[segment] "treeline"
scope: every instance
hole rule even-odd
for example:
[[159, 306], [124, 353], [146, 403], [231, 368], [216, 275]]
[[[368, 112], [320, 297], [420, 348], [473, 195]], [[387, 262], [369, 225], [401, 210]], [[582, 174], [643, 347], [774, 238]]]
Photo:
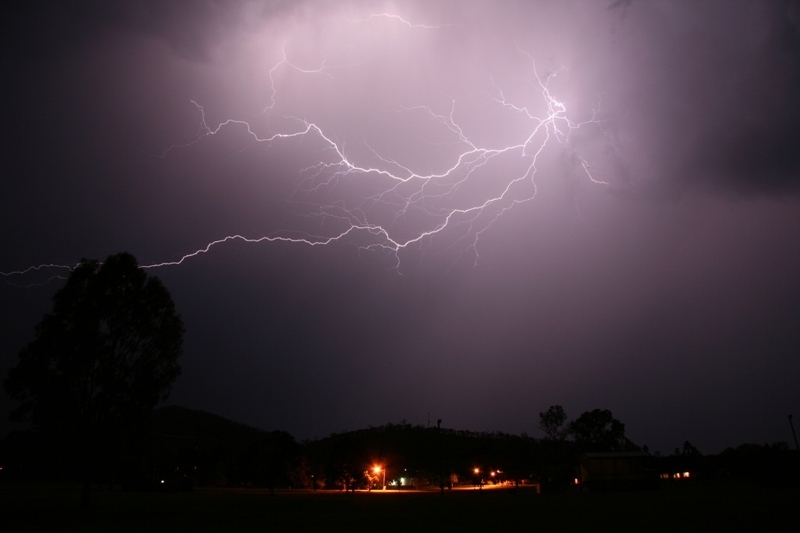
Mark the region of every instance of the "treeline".
[[676, 449], [672, 455], [655, 457], [663, 477], [674, 480], [681, 478], [685, 472], [690, 472], [690, 478], [720, 480], [737, 480], [764, 486], [800, 486], [800, 453], [790, 448], [786, 442], [758, 444], [750, 443], [742, 444], [736, 447], [730, 447], [717, 455], [703, 455], [687, 441], [682, 449]]
[[[640, 450], [624, 436], [624, 427], [607, 411], [590, 411], [569, 424], [558, 405], [539, 415], [547, 436], [542, 439], [496, 432], [475, 432], [402, 423], [333, 434], [325, 438], [301, 442], [285, 431], [263, 431], [207, 413], [174, 406], [155, 411], [150, 431], [139, 440], [99, 461], [93, 478], [98, 488], [117, 486], [142, 490], [186, 490], [196, 487], [248, 487], [268, 489], [343, 490], [379, 488], [385, 484], [396, 489], [438, 489], [442, 487], [504, 483], [512, 487], [537, 482], [547, 491], [567, 489], [575, 476], [580, 455], [587, 452]], [[772, 485], [798, 482], [798, 453], [784, 445], [743, 445], [714, 456], [704, 456], [688, 442], [669, 456], [657, 456], [653, 458], [654, 474], [668, 478], [690, 472], [690, 478], [742, 479]], [[67, 459], [75, 453], [55, 436], [30, 431], [11, 434], [0, 443], [1, 476], [6, 480], [79, 480], [80, 471]]]

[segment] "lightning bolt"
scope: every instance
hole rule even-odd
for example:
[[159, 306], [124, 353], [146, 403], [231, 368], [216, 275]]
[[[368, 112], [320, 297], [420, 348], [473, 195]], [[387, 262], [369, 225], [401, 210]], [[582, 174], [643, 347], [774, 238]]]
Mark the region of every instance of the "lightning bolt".
[[399, 15], [391, 13], [373, 13], [365, 18], [355, 19], [351, 22], [369, 22], [376, 19], [386, 19], [399, 22], [401, 24], [413, 29], [417, 28], [424, 29], [439, 29], [451, 26], [449, 25], [430, 25], [413, 23]]
[[[374, 50], [357, 61], [345, 61], [345, 47], [312, 68], [294, 63], [284, 43], [279, 60], [268, 69], [268, 102], [260, 114], [281, 119], [282, 131], [265, 133], [251, 121], [231, 118], [210, 126], [203, 106], [192, 99], [200, 118], [200, 133], [187, 143], [173, 145], [160, 154], [164, 159], [177, 150], [185, 150], [235, 127], [243, 130], [253, 143], [270, 145], [300, 140], [307, 141], [317, 161], [298, 171], [299, 184], [286, 205], [293, 216], [316, 225], [313, 231], [301, 224], [254, 238], [236, 234], [212, 240], [202, 247], [171, 260], [141, 265], [147, 269], [177, 266], [234, 240], [253, 244], [283, 242], [311, 246], [324, 246], [343, 241], [355, 244], [361, 250], [388, 252], [395, 269], [400, 269], [403, 252], [410, 248], [428, 249], [434, 240], [451, 236], [449, 247], [461, 246], [460, 256], [471, 255], [476, 265], [480, 261], [479, 240], [499, 218], [514, 207], [535, 200], [538, 192], [536, 181], [540, 160], [546, 148], [554, 144], [564, 146], [593, 185], [609, 185], [597, 177], [590, 163], [578, 155], [570, 140], [578, 129], [599, 124], [597, 108], [588, 119], [575, 122], [567, 114], [567, 104], [554, 97], [549, 84], [564, 70], [541, 74], [532, 55], [515, 44], [512, 48], [528, 62], [531, 94], [538, 95], [536, 108], [512, 101], [491, 75], [486, 77], [486, 90], [478, 93], [489, 110], [510, 115], [523, 124], [512, 142], [476, 140], [461, 122], [462, 109], [469, 106], [458, 98], [452, 98], [448, 109], [438, 111], [428, 103], [394, 107], [392, 112], [424, 121], [430, 131], [448, 139], [437, 171], [414, 170], [413, 165], [384, 154], [365, 140], [358, 144], [362, 150], [353, 150], [322, 122], [281, 112], [281, 72], [290, 70], [301, 76], [320, 76], [329, 81], [351, 67], [366, 64], [380, 52]], [[446, 26], [415, 24], [395, 14], [382, 13], [349, 22], [357, 25], [396, 24], [408, 31], [437, 31]], [[46, 273], [50, 280], [64, 277], [75, 265], [43, 264], [0, 274], [8, 280]], [[342, 194], [339, 189], [363, 188], [366, 192]], [[413, 134], [424, 138], [424, 131]]]

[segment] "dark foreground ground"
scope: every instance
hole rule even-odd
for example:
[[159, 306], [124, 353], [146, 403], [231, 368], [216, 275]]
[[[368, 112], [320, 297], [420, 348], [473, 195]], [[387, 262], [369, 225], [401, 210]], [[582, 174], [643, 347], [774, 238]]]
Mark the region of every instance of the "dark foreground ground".
[[650, 492], [536, 494], [530, 490], [504, 490], [416, 493], [396, 493], [282, 492], [274, 495], [254, 490], [196, 490], [190, 493], [130, 493], [119, 491], [94, 492], [91, 509], [88, 513], [78, 510], [79, 490], [65, 487], [0, 486], [0, 523], [3, 531], [134, 532], [322, 531], [376, 532], [537, 530], [542, 531], [792, 531], [800, 524], [800, 491], [793, 489], [771, 489], [740, 484], [695, 482], [676, 484]]

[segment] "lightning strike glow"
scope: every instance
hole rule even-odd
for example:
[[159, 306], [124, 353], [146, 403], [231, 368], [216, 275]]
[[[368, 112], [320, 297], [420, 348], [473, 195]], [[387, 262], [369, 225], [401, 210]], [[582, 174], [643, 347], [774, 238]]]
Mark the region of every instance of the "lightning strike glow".
[[[241, 241], [252, 244], [282, 242], [322, 247], [345, 239], [362, 249], [390, 253], [395, 268], [400, 268], [403, 250], [448, 235], [463, 247], [462, 255], [470, 253], [477, 264], [479, 258], [478, 241], [505, 212], [536, 199], [538, 163], [546, 147], [554, 143], [562, 145], [574, 154], [577, 164], [592, 184], [609, 184], [593, 176], [590, 163], [578, 156], [570, 140], [575, 131], [590, 124], [598, 124], [596, 109], [588, 120], [576, 122], [567, 117], [567, 104], [551, 94], [550, 83], [561, 71], [540, 75], [532, 55], [516, 46], [515, 52], [529, 61], [533, 92], [539, 95], [539, 112], [511, 100], [490, 74], [484, 97], [491, 111], [515, 116], [526, 124], [517, 133], [515, 141], [476, 141], [458, 117], [464, 114], [462, 101], [454, 97], [447, 112], [438, 112], [426, 101], [410, 106], [395, 106], [394, 111], [407, 116], [422, 117], [432, 130], [445, 131], [449, 144], [460, 148], [442, 155], [438, 172], [424, 172], [413, 169], [414, 165], [385, 154], [362, 140], [371, 163], [349, 151], [347, 144], [320, 122], [281, 113], [281, 71], [292, 71], [301, 76], [321, 76], [327, 80], [334, 80], [334, 69], [343, 69], [347, 62], [335, 66], [324, 56], [314, 69], [293, 63], [284, 43], [280, 59], [268, 69], [268, 103], [261, 113], [279, 118], [284, 130], [265, 134], [250, 121], [230, 118], [215, 125], [209, 125], [203, 105], [192, 100], [200, 116], [201, 127], [198, 136], [187, 143], [172, 145], [161, 156], [168, 157], [176, 150], [187, 149], [233, 128], [242, 128], [254, 143], [273, 144], [305, 139], [312, 146], [318, 146], [316, 162], [298, 172], [300, 183], [289, 203], [306, 209], [299, 216], [324, 222], [316, 232], [300, 228], [252, 238], [237, 234], [212, 240], [202, 247], [174, 259], [142, 265], [148, 269], [179, 265], [230, 241]], [[396, 14], [380, 13], [350, 22], [354, 24], [395, 23], [409, 31], [415, 29], [436, 30], [444, 27], [412, 23]], [[61, 277], [75, 266], [43, 264], [0, 274], [9, 279], [49, 271], [52, 279]], [[370, 190], [356, 199], [336, 197], [337, 185], [349, 180], [369, 180]], [[476, 195], [477, 184], [487, 182], [489, 175], [492, 180], [488, 189], [494, 192]], [[313, 198], [321, 192], [331, 197], [326, 203]], [[424, 136], [425, 131], [415, 131], [415, 135]]]
[[448, 25], [434, 25], [416, 24], [411, 22], [396, 14], [386, 13], [381, 13], [379, 14], [371, 14], [365, 18], [352, 20], [355, 22], [369, 22], [373, 20], [382, 18], [396, 21], [410, 28], [433, 29], [440, 29], [450, 26]]

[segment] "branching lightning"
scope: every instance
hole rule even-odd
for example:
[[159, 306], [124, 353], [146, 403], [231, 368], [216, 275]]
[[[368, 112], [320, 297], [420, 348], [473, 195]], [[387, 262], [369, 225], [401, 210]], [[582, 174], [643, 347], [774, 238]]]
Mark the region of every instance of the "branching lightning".
[[[268, 70], [269, 85], [264, 115], [280, 118], [282, 131], [265, 133], [251, 121], [231, 118], [214, 125], [208, 123], [205, 108], [192, 99], [200, 118], [200, 133], [187, 143], [173, 145], [161, 154], [170, 158], [175, 151], [187, 149], [233, 128], [242, 128], [254, 143], [273, 145], [306, 139], [317, 160], [296, 174], [299, 179], [296, 193], [286, 202], [303, 209], [297, 215], [322, 222], [312, 231], [305, 227], [275, 231], [263, 236], [228, 235], [208, 242], [205, 246], [170, 260], [142, 265], [148, 269], [176, 266], [233, 240], [252, 244], [283, 242], [322, 247], [345, 240], [361, 249], [388, 253], [395, 267], [399, 269], [404, 251], [413, 247], [430, 247], [432, 240], [449, 236], [448, 246], [461, 245], [461, 252], [479, 260], [478, 241], [499, 217], [512, 208], [536, 199], [538, 163], [546, 147], [557, 142], [573, 152], [581, 172], [593, 185], [608, 185], [594, 176], [589, 162], [579, 157], [570, 140], [577, 129], [598, 123], [597, 110], [587, 120], [575, 122], [567, 116], [567, 105], [551, 94], [550, 83], [560, 72], [540, 75], [532, 55], [516, 46], [513, 52], [528, 60], [531, 92], [538, 95], [537, 110], [511, 100], [491, 75], [487, 73], [484, 100], [495, 112], [508, 114], [524, 125], [514, 140], [490, 142], [475, 140], [458, 118], [464, 105], [459, 98], [451, 98], [449, 109], [438, 111], [429, 102], [393, 106], [393, 112], [416, 117], [448, 138], [449, 149], [436, 164], [438, 171], [421, 171], [371, 145], [368, 139], [360, 139], [361, 152], [349, 150], [350, 145], [322, 122], [281, 112], [281, 71], [288, 70], [302, 76], [322, 76], [330, 80], [348, 65], [345, 61], [336, 65], [324, 56], [314, 69], [294, 63], [284, 44], [279, 59]], [[383, 13], [356, 20], [351, 24], [396, 24], [408, 32], [437, 30], [445, 27], [415, 24], [397, 15]], [[53, 278], [61, 278], [75, 266], [44, 264], [10, 272], [0, 272], [0, 276], [10, 280], [48, 271]], [[338, 183], [368, 180], [368, 192], [345, 198], [336, 194]], [[414, 135], [424, 139], [426, 132], [415, 130]], [[323, 192], [328, 201], [317, 199]]]

